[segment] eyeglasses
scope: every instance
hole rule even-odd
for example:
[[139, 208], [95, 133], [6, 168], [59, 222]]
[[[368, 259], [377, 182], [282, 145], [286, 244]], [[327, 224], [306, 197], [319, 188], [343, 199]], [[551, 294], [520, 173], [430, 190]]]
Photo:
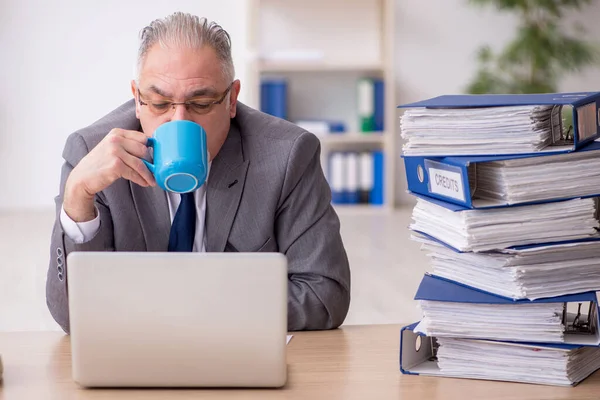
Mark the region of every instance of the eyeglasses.
[[214, 106], [222, 103], [233, 86], [233, 81], [217, 101], [191, 101], [181, 102], [159, 101], [155, 102], [149, 101], [143, 101], [139, 88], [138, 89], [138, 98], [140, 106], [147, 106], [152, 113], [156, 115], [162, 115], [171, 109], [174, 110], [177, 105], [184, 105], [187, 111], [193, 112], [198, 115], [204, 115], [210, 112]]

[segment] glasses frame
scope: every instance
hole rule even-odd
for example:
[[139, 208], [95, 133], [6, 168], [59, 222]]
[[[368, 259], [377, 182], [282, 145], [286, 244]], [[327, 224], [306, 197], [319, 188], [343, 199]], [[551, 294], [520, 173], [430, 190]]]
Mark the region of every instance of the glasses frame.
[[[201, 114], [196, 111], [191, 111], [199, 115], [204, 115], [209, 113], [213, 109], [215, 105], [221, 104], [225, 99], [227, 95], [230, 91], [235, 81], [228, 86], [221, 96], [219, 100], [214, 101], [206, 103], [209, 106], [203, 114]], [[190, 112], [190, 106], [195, 103], [191, 101], [181, 102], [175, 102], [167, 101], [163, 103], [168, 104], [168, 106], [164, 112], [158, 115], [165, 115], [169, 110], [169, 108], [174, 111], [177, 105], [184, 105], [187, 111]], [[138, 96], [138, 101], [141, 106], [148, 106], [150, 110], [153, 114], [157, 114], [151, 110], [150, 105], [146, 102], [142, 100], [142, 96], [138, 86], [137, 90]]]

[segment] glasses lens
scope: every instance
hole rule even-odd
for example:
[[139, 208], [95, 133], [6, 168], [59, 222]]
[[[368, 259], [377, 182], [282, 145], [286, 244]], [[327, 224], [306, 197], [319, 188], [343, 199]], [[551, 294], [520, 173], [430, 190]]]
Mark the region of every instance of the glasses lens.
[[149, 102], [148, 105], [151, 112], [158, 115], [161, 115], [168, 111], [168, 110], [172, 108], [172, 103], [166, 102], [157, 102], [155, 103]]
[[190, 104], [189, 102], [189, 110], [199, 115], [203, 115], [207, 113], [211, 110], [212, 106], [212, 103], [191, 102]]

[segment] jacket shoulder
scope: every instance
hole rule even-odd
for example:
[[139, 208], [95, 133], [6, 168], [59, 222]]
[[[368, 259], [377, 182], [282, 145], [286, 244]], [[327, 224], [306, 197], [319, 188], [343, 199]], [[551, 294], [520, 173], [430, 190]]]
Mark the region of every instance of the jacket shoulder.
[[91, 124], [77, 131], [73, 134], [81, 137], [90, 150], [98, 144], [112, 129], [117, 128], [132, 130], [141, 130], [141, 125], [135, 114], [135, 104], [133, 99], [132, 99]]

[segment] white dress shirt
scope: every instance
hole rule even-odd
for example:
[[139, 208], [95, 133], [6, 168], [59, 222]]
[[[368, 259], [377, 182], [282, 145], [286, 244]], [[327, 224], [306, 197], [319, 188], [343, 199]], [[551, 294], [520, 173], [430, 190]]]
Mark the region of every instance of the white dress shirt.
[[[66, 213], [64, 207], [61, 209], [60, 220], [63, 230], [68, 237], [76, 243], [84, 243], [92, 239], [98, 231], [100, 227], [100, 217], [98, 209], [96, 207], [96, 218], [90, 221], [78, 223], [72, 220]], [[194, 192], [194, 196], [196, 207], [196, 228], [193, 248], [193, 252], [206, 252], [205, 227], [206, 203], [206, 183]], [[167, 192], [167, 199], [171, 223], [172, 223], [181, 200], [180, 194]], [[208, 173], [206, 180], [208, 183]], [[209, 164], [209, 173], [210, 171], [210, 163]]]

